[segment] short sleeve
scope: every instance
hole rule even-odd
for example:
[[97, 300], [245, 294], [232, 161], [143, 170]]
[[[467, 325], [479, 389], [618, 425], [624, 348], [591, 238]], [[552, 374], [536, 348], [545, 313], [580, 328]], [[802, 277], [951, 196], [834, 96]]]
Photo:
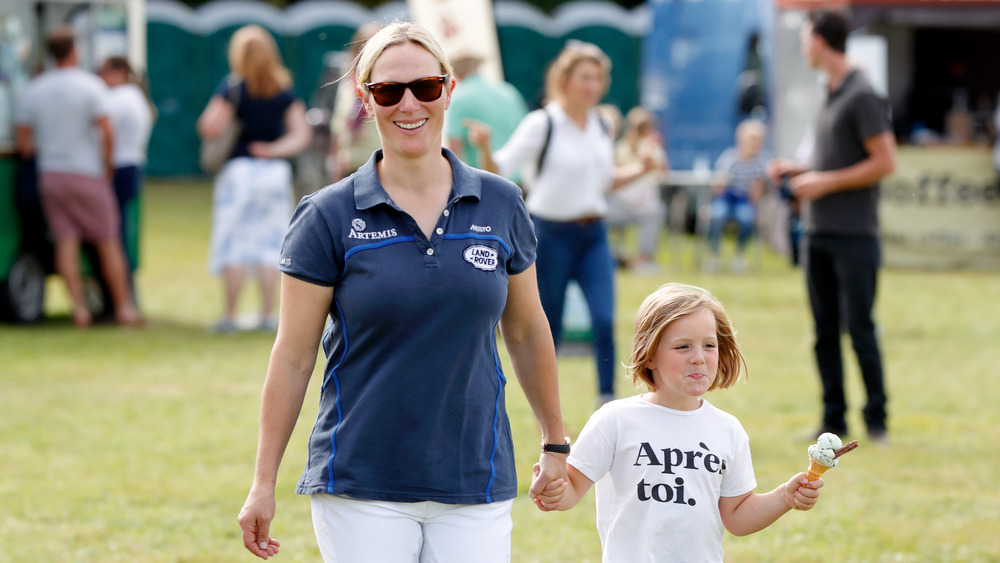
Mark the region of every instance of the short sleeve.
[[603, 407], [592, 415], [585, 425], [572, 447], [567, 463], [574, 467], [590, 480], [595, 483], [607, 475], [611, 468], [617, 443], [617, 433], [613, 417], [609, 416], [609, 409]]
[[94, 117], [106, 116], [110, 116], [113, 111], [112, 104], [113, 100], [109, 90], [104, 84], [99, 82], [93, 95], [92, 104], [92, 109]]
[[296, 209], [282, 244], [279, 265], [280, 271], [306, 282], [328, 287], [333, 286], [340, 274], [342, 267], [328, 223], [320, 210], [309, 198], [302, 200]]
[[228, 75], [220, 80], [213, 93], [214, 96], [218, 96], [224, 98], [229, 99], [229, 91], [232, 85], [232, 81]]
[[528, 269], [535, 260], [536, 254], [537, 241], [533, 225], [523, 200], [515, 195], [512, 214], [510, 234], [512, 247], [507, 266], [508, 274], [518, 274]]
[[868, 139], [886, 132], [891, 131], [891, 109], [887, 101], [872, 92], [864, 92], [859, 95], [855, 107], [855, 126], [861, 139]]
[[715, 170], [719, 172], [730, 172], [734, 162], [735, 162], [736, 152], [733, 148], [728, 148], [720, 155], [715, 164]]
[[741, 425], [738, 430], [739, 434], [735, 448], [736, 453], [732, 463], [727, 465], [723, 478], [720, 493], [722, 497], [736, 497], [752, 491], [756, 488], [756, 482], [749, 443], [749, 438]]
[[31, 84], [23, 90], [17, 100], [14, 115], [14, 120], [17, 125], [31, 125], [33, 121], [34, 116], [32, 100], [34, 99], [31, 93]]

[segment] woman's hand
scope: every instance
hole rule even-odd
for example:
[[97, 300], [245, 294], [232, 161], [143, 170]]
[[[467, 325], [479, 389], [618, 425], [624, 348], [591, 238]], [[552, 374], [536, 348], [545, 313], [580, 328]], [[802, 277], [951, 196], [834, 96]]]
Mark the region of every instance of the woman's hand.
[[533, 466], [533, 477], [529, 495], [540, 510], [545, 511], [556, 510], [569, 485], [566, 477], [566, 455], [560, 454], [542, 453], [539, 462]]
[[260, 491], [253, 486], [238, 517], [238, 521], [242, 531], [242, 538], [244, 545], [251, 553], [265, 560], [278, 553], [280, 545], [278, 541], [269, 536], [269, 528], [275, 513], [275, 502], [273, 490], [266, 492]]
[[491, 136], [492, 132], [490, 127], [484, 123], [471, 119], [464, 119], [462, 123], [467, 128], [469, 144], [477, 148], [482, 151], [490, 151]]

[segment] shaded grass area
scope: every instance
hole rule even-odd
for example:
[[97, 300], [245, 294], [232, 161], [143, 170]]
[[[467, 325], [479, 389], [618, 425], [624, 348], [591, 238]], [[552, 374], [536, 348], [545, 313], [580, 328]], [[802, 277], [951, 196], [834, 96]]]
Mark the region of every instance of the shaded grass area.
[[[251, 332], [219, 336], [205, 331], [221, 310], [221, 286], [206, 271], [211, 192], [204, 183], [149, 182], [144, 202], [143, 264], [139, 280], [142, 305], [152, 324], [142, 331], [100, 327], [84, 332], [72, 328], [62, 287], [50, 282], [46, 322], [32, 326], [0, 325], [0, 521], [5, 539], [0, 561], [191, 562], [253, 560], [242, 548], [235, 519], [251, 480], [259, 394], [273, 335]], [[1000, 278], [996, 273], [884, 271], [878, 313], [890, 395], [890, 446], [867, 445], [858, 411], [864, 399], [849, 340], [845, 340], [852, 430], [863, 446], [827, 475], [819, 505], [809, 513], [791, 513], [766, 530], [745, 538], [725, 537], [727, 561], [804, 561], [821, 556], [830, 561], [995, 561], [1000, 559], [1000, 537], [987, 531], [1000, 521], [1000, 497], [991, 470], [1000, 464], [1000, 418], [994, 405], [1000, 397], [1000, 379], [995, 376], [1000, 321], [994, 313]], [[758, 269], [745, 275], [703, 274], [692, 266], [693, 241], [663, 245], [665, 270], [657, 275], [620, 274], [617, 289], [617, 337], [619, 358], [627, 353], [634, 312], [645, 295], [668, 280], [708, 287], [724, 302], [737, 328], [750, 370], [748, 382], [707, 395], [710, 401], [738, 417], [750, 435], [759, 489], [766, 492], [807, 466], [804, 443], [798, 439], [818, 423], [818, 383], [811, 353], [811, 334], [801, 274], [765, 251]], [[540, 513], [522, 493], [514, 504], [513, 562], [600, 562], [592, 493], [576, 509], [563, 513]], [[274, 535], [283, 543], [277, 561], [318, 561], [307, 500], [291, 493], [302, 466], [319, 391], [315, 377], [280, 474]], [[561, 393], [568, 434], [575, 438], [595, 406], [596, 374], [588, 356], [561, 356]], [[513, 376], [507, 392], [523, 493], [527, 491], [530, 466], [537, 457], [538, 431]], [[636, 393], [624, 378], [617, 383], [620, 394]], [[243, 308], [252, 311], [256, 298], [250, 290]]]

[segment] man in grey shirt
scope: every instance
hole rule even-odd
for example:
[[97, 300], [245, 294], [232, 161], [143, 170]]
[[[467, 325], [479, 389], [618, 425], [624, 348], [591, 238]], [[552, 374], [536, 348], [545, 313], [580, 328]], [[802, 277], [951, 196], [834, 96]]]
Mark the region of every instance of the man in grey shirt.
[[815, 354], [823, 389], [824, 414], [818, 432], [847, 433], [840, 330], [846, 324], [859, 364], [868, 398], [862, 414], [872, 441], [886, 441], [886, 396], [881, 355], [872, 318], [880, 259], [877, 210], [880, 180], [894, 171], [896, 148], [887, 101], [877, 95], [861, 72], [850, 67], [844, 54], [850, 23], [841, 12], [822, 11], [811, 14], [801, 30], [802, 51], [811, 67], [819, 69], [827, 78], [827, 96], [817, 118], [812, 166], [807, 168], [784, 160], [773, 161], [768, 169], [773, 180], [788, 179], [793, 196], [804, 202], [805, 242], [803, 262], [815, 329]]
[[26, 158], [36, 155], [39, 174], [39, 191], [43, 211], [55, 244], [55, 269], [64, 280], [73, 303], [73, 321], [79, 328], [89, 326], [92, 320], [84, 299], [80, 262], [80, 242], [87, 241], [96, 247], [102, 272], [112, 298], [116, 322], [125, 325], [138, 325], [143, 321], [134, 304], [128, 281], [128, 270], [119, 231], [117, 204], [111, 187], [113, 134], [106, 106], [107, 89], [99, 78], [77, 67], [78, 60], [73, 32], [66, 26], [52, 32], [47, 39], [48, 50], [56, 60], [56, 66], [33, 79], [20, 97], [16, 114], [16, 141], [18, 152]]

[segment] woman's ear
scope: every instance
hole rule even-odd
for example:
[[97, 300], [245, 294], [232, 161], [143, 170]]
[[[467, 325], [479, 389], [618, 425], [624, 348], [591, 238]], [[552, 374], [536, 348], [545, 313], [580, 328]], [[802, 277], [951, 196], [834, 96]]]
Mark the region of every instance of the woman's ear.
[[449, 83], [447, 89], [447, 96], [445, 104], [446, 111], [450, 106], [452, 95], [457, 82], [453, 76], [449, 76]]

